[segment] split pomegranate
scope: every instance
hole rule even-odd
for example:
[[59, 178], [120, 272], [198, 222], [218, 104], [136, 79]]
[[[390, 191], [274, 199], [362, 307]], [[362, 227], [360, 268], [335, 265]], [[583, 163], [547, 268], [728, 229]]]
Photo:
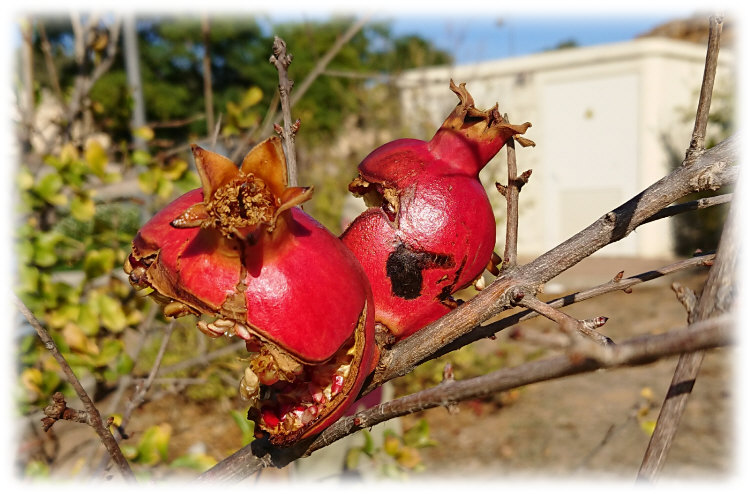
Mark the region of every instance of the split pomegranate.
[[239, 393], [251, 403], [248, 418], [256, 422], [256, 429], [268, 434], [273, 444], [285, 445], [318, 432], [342, 415], [357, 396], [365, 377], [374, 367], [374, 306], [367, 278], [355, 257], [339, 239], [296, 206], [311, 198], [312, 188], [288, 187], [284, 156], [278, 137], [260, 143], [248, 153], [240, 166], [218, 154], [193, 146], [193, 153], [203, 188], [188, 192], [162, 209], [137, 232], [125, 269], [134, 287], [149, 290], [168, 316], [199, 315], [198, 328], [208, 336], [236, 336], [246, 341], [248, 365], [240, 379]]
[[[388, 143], [371, 152], [359, 165], [359, 175], [349, 185], [350, 192], [364, 199], [369, 208], [354, 220], [341, 237], [360, 261], [369, 277], [375, 300], [376, 325], [383, 326], [397, 339], [404, 338], [450, 311], [456, 304], [451, 295], [476, 280], [491, 260], [495, 242], [495, 221], [489, 199], [478, 177], [480, 171], [508, 140], [525, 132], [531, 124], [514, 125], [507, 123], [499, 113], [497, 105], [488, 110], [478, 110], [464, 83], [457, 87], [451, 80], [450, 89], [459, 97], [459, 103], [447, 118], [431, 140], [401, 139]], [[522, 145], [534, 144], [526, 139], [518, 138]]]

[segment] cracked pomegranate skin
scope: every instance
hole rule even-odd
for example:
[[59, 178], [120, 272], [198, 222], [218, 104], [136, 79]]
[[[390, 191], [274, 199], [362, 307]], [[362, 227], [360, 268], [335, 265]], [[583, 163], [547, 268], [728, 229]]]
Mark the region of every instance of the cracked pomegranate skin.
[[368, 155], [358, 166], [359, 176], [349, 185], [352, 193], [363, 197], [370, 207], [352, 222], [341, 237], [364, 267], [374, 294], [376, 323], [383, 325], [398, 339], [408, 336], [452, 310], [456, 304], [451, 295], [469, 285], [480, 276], [491, 259], [495, 242], [495, 219], [488, 197], [478, 177], [480, 171], [508, 140], [526, 131], [530, 124], [510, 125], [500, 116], [496, 106], [489, 110], [477, 110], [464, 84], [456, 87], [451, 80], [451, 89], [458, 95], [460, 102], [430, 141], [399, 139], [381, 146]]
[[[248, 349], [277, 357], [269, 368], [266, 360], [242, 380], [252, 397], [251, 415], [257, 426], [270, 434], [272, 443], [283, 445], [315, 434], [340, 417], [356, 397], [365, 378], [374, 365], [374, 305], [367, 277], [355, 257], [337, 237], [295, 205], [309, 198], [311, 189], [286, 187], [286, 175], [277, 171], [284, 161], [278, 138], [271, 138], [249, 152], [241, 169], [247, 174], [237, 175], [239, 168], [224, 157], [196, 147], [194, 151], [204, 187], [186, 193], [161, 210], [137, 232], [125, 269], [136, 287], [154, 289], [154, 298], [171, 310], [168, 316], [189, 314], [215, 316], [218, 320], [201, 328], [218, 337], [224, 327], [232, 327], [232, 334], [247, 340]], [[230, 200], [218, 206], [204, 199], [230, 190]], [[245, 220], [251, 209], [241, 205], [256, 200], [259, 223]], [[277, 403], [260, 398], [258, 375], [262, 384], [267, 386]], [[285, 416], [291, 414], [295, 408], [301, 424], [283, 425]], [[327, 398], [321, 398], [326, 379], [330, 381]], [[224, 220], [239, 213], [240, 219], [233, 223]], [[309, 388], [312, 379], [320, 389]], [[302, 401], [293, 404], [291, 395]]]

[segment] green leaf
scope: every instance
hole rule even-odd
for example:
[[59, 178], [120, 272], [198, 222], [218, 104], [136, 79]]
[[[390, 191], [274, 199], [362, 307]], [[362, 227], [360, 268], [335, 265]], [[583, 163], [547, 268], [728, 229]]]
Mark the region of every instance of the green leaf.
[[58, 258], [56, 251], [56, 247], [62, 237], [57, 232], [46, 232], [38, 235], [34, 244], [34, 255], [33, 260], [34, 264], [43, 267], [48, 267], [52, 266], [57, 262]]
[[362, 432], [365, 442], [361, 449], [365, 454], [371, 457], [375, 454], [375, 445], [372, 436], [368, 431], [363, 429]]
[[24, 477], [35, 479], [47, 479], [50, 475], [50, 471], [49, 466], [45, 463], [41, 461], [37, 460], [33, 460], [26, 464], [24, 471]]
[[199, 472], [203, 472], [216, 465], [217, 460], [211, 456], [204, 453], [189, 453], [176, 458], [170, 465], [170, 467], [177, 468], [187, 468]]
[[99, 177], [104, 175], [108, 159], [106, 151], [98, 141], [94, 140], [90, 140], [87, 145], [85, 152], [85, 160], [92, 172]]
[[153, 194], [156, 190], [159, 180], [161, 179], [162, 173], [160, 169], [150, 169], [138, 175], [138, 182], [139, 186], [144, 193], [149, 194]]
[[105, 294], [100, 294], [97, 300], [100, 318], [102, 325], [109, 330], [116, 333], [124, 330], [127, 325], [126, 317], [119, 301]]
[[119, 376], [125, 375], [130, 373], [134, 367], [134, 361], [127, 353], [123, 352], [118, 356], [116, 363], [115, 370]]
[[40, 179], [34, 188], [34, 192], [45, 201], [51, 204], [60, 206], [67, 203], [67, 197], [59, 192], [64, 184], [61, 175], [57, 173], [49, 173]]
[[78, 317], [77, 324], [87, 336], [93, 336], [98, 334], [100, 328], [99, 315], [99, 310], [98, 301], [94, 298], [89, 297], [85, 304], [80, 305], [80, 309]]
[[247, 419], [245, 414], [240, 412], [236, 410], [230, 410], [230, 414], [242, 433], [242, 445], [244, 446], [250, 443], [255, 439], [254, 434], [255, 423], [252, 421]]
[[403, 435], [404, 444], [411, 447], [418, 448], [433, 446], [436, 444], [429, 436], [429, 425], [425, 419], [421, 419], [417, 424], [405, 432]]
[[149, 427], [144, 433], [142, 439], [138, 442], [136, 461], [140, 463], [153, 466], [162, 461], [166, 461], [168, 452], [168, 446], [171, 435], [171, 426], [166, 423]]
[[156, 194], [163, 199], [168, 199], [171, 195], [173, 191], [174, 187], [173, 182], [163, 177], [157, 184]]
[[88, 279], [92, 279], [112, 271], [116, 260], [116, 252], [112, 249], [102, 249], [98, 250], [91, 250], [87, 252], [84, 260], [83, 267], [85, 273]]
[[137, 164], [143, 165], [147, 165], [151, 160], [151, 155], [147, 151], [141, 150], [135, 150], [131, 156], [132, 161]]
[[87, 195], [77, 195], [72, 199], [70, 207], [72, 216], [76, 219], [82, 222], [86, 222], [92, 219], [96, 210], [94, 200]]
[[363, 451], [359, 448], [351, 448], [347, 450], [345, 460], [346, 470], [354, 470], [358, 467], [360, 453]]

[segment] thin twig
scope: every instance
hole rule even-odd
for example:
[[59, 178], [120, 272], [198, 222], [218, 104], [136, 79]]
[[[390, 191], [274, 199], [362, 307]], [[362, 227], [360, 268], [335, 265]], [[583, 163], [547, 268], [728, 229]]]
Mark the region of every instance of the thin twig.
[[525, 307], [538, 313], [557, 323], [561, 328], [571, 339], [571, 343], [575, 341], [575, 334], [582, 335], [601, 345], [610, 345], [614, 344], [611, 339], [595, 331], [595, 328], [600, 327], [607, 321], [607, 317], [599, 317], [589, 320], [578, 320], [567, 314], [552, 307], [533, 296], [525, 296], [516, 302], [516, 304]]
[[715, 206], [731, 202], [733, 194], [729, 193], [716, 196], [703, 198], [696, 200], [669, 206], [663, 209], [644, 221], [643, 224], [679, 214]]
[[120, 472], [124, 480], [131, 482], [135, 481], [134, 475], [126, 459], [108, 428], [104, 423], [98, 410], [50, 336], [46, 330], [22, 301], [13, 295], [14, 303], [36, 331], [46, 348], [59, 364], [68, 381], [76, 392], [89, 416], [90, 424], [100, 438]]
[[288, 76], [288, 69], [292, 61], [292, 55], [287, 53], [285, 41], [279, 37], [275, 35], [273, 45], [273, 54], [270, 58], [270, 62], [273, 63], [277, 70], [279, 78], [279, 83], [278, 87], [283, 117], [283, 125], [280, 132], [286, 160], [288, 184], [290, 186], [297, 186], [297, 177], [296, 154], [294, 142], [295, 140], [295, 133], [294, 129], [296, 122], [292, 122], [291, 107], [290, 100], [293, 83]]
[[[364, 16], [363, 18], [353, 23], [331, 46], [323, 57], [317, 62], [315, 66], [295, 91], [290, 101], [290, 108], [293, 108], [306, 92], [315, 80], [324, 72], [326, 67], [335, 56], [354, 36], [366, 23], [369, 16]], [[245, 143], [252, 142], [255, 135], [266, 136], [271, 130], [277, 115], [277, 109], [279, 101], [277, 92], [269, 107], [268, 112], [262, 123], [257, 129], [246, 132], [240, 141], [240, 145], [231, 156], [232, 161], [236, 161], [240, 158], [241, 153], [245, 151]]]
[[[517, 262], [518, 225], [519, 205], [518, 205], [520, 189], [518, 183], [515, 147], [513, 139], [511, 139], [506, 143], [507, 153], [507, 167], [508, 183], [506, 187], [505, 197], [507, 206], [505, 251], [503, 259], [503, 270], [516, 266]], [[506, 113], [504, 119], [509, 121]]]
[[[710, 265], [714, 258], [715, 254], [706, 254], [674, 263], [658, 269], [642, 273], [626, 278], [615, 279], [592, 288], [551, 300], [547, 303], [550, 307], [557, 308], [566, 307], [599, 296], [617, 291], [628, 291], [635, 285], [652, 280], [687, 269]], [[442, 349], [433, 357], [438, 357], [481, 339], [493, 336], [499, 332], [520, 322], [534, 318], [541, 314], [531, 310], [526, 310], [514, 314], [485, 325], [477, 327], [471, 332], [457, 339]]]
[[696, 114], [694, 128], [689, 146], [686, 154], [686, 158], [690, 158], [696, 154], [704, 151], [705, 138], [716, 72], [718, 64], [718, 59], [720, 44], [720, 39], [723, 23], [723, 16], [720, 15], [716, 16], [711, 16], [709, 20], [709, 31], [707, 51], [703, 77]]

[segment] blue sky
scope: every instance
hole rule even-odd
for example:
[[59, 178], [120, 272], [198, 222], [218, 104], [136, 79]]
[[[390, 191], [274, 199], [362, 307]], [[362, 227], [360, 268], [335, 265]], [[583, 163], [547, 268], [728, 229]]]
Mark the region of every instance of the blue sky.
[[335, 1], [325, 6], [310, 7], [307, 1], [299, 8], [266, 11], [272, 21], [322, 19], [338, 13], [369, 15], [373, 21], [390, 21], [395, 34], [418, 34], [453, 54], [458, 64], [536, 53], [553, 47], [562, 42], [572, 40], [583, 46], [624, 41], [631, 39], [666, 21], [689, 17], [698, 11], [716, 7], [691, 0], [661, 0], [656, 8], [653, 1], [631, 0], [627, 2], [583, 2], [571, 0], [564, 3], [533, 0], [514, 2], [499, 0], [484, 2], [473, 0], [454, 0], [450, 3], [433, 0], [416, 4], [429, 7], [415, 7], [414, 1], [377, 0], [376, 4], [368, 7], [376, 10], [369, 12], [352, 7], [352, 2], [342, 3]]
[[492, 15], [481, 18], [451, 18], [447, 17], [419, 18], [407, 16], [392, 16], [394, 33], [399, 34], [415, 33], [431, 40], [439, 47], [452, 52], [458, 64], [536, 53], [553, 47], [562, 42], [572, 40], [583, 46], [624, 41], [643, 33], [660, 24], [673, 19], [690, 16], [693, 12], [689, 10], [680, 11], [618, 15], [610, 13], [593, 16], [577, 13], [543, 17], [510, 16]]

